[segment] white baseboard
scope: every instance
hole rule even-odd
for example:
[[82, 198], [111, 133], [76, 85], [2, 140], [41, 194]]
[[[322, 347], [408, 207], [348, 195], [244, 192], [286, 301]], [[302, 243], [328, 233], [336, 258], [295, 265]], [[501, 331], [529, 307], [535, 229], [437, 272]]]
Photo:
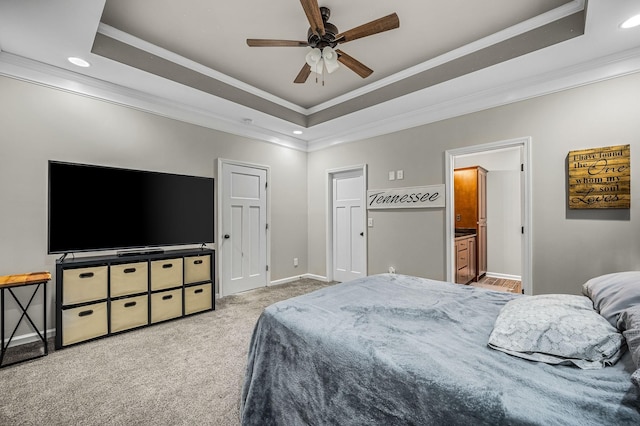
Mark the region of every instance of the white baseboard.
[[302, 279], [312, 279], [321, 281], [326, 282], [328, 282], [328, 279], [326, 277], [307, 273], [308, 274], [304, 274], [297, 276], [291, 277], [273, 281], [272, 280], [270, 284], [267, 285], [271, 286], [283, 284], [293, 282]]
[[301, 277], [304, 278], [312, 279], [324, 282], [330, 282], [330, 281], [326, 276], [322, 276], [313, 274], [305, 274]]
[[488, 277], [502, 279], [514, 280], [518, 281], [522, 281], [521, 276], [506, 274], [501, 273], [487, 272], [486, 275]]
[[[307, 273], [308, 274], [304, 274], [296, 276], [281, 279], [272, 281], [267, 285], [268, 287], [273, 286], [289, 283], [297, 281], [301, 279], [312, 279], [324, 282], [330, 282], [326, 277]], [[215, 298], [220, 300], [220, 294], [215, 292]]]
[[[21, 335], [17, 335], [12, 338], [11, 342], [8, 347], [12, 347], [30, 343], [35, 342], [39, 342], [40, 338], [37, 333], [34, 332]], [[49, 329], [46, 333], [46, 338], [48, 339], [56, 336], [56, 329]], [[3, 345], [7, 344], [8, 339], [4, 340]]]

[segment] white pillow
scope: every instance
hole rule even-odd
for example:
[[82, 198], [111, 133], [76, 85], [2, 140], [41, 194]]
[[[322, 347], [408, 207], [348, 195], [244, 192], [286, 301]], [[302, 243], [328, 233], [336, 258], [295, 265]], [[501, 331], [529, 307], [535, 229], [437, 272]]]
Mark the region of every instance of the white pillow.
[[508, 302], [501, 310], [495, 322], [488, 344], [491, 348], [526, 359], [551, 364], [572, 364], [584, 369], [595, 369], [614, 364], [621, 356], [624, 339], [621, 333], [604, 318], [594, 310], [591, 300], [587, 296], [555, 294], [553, 295], [523, 296]]
[[635, 305], [622, 312], [622, 313], [618, 321], [618, 326], [626, 340], [627, 346], [630, 352], [636, 368], [637, 369], [632, 376], [632, 381], [640, 390], [640, 305]]

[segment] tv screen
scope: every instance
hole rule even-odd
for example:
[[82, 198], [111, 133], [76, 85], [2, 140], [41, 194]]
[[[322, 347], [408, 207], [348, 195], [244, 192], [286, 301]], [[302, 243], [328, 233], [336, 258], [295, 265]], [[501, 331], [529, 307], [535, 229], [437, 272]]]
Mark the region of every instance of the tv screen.
[[214, 241], [214, 178], [202, 177], [53, 161], [49, 161], [48, 236], [48, 254], [63, 253], [210, 243]]

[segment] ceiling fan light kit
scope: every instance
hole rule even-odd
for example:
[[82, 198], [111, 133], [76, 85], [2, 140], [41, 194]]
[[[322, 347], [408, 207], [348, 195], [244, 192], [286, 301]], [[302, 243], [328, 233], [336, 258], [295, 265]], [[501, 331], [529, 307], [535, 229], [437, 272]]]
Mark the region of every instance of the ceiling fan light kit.
[[315, 73], [320, 73], [322, 69], [323, 64], [322, 53], [319, 48], [312, 48], [307, 54], [305, 58], [307, 64], [311, 67], [311, 71]]
[[337, 54], [333, 48], [327, 45], [322, 52], [322, 56], [324, 60], [325, 66], [328, 72], [328, 73], [332, 73], [339, 68], [338, 62], [338, 58]]
[[332, 47], [328, 46], [321, 50], [318, 48], [312, 48], [307, 54], [305, 58], [307, 63], [311, 68], [311, 71], [316, 73], [321, 74], [323, 70], [323, 64], [329, 74], [338, 69], [338, 55]]
[[[326, 46], [321, 50], [316, 47], [311, 49], [307, 54], [305, 58], [307, 64], [310, 68], [310, 71], [323, 76], [322, 81], [322, 85], [324, 85], [324, 72], [325, 68], [328, 73], [332, 73], [339, 68], [338, 59], [338, 55], [331, 46]], [[316, 78], [316, 84], [318, 81], [317, 76]]]
[[361, 38], [397, 28], [399, 28], [399, 19], [396, 13], [391, 14], [341, 33], [336, 26], [328, 22], [330, 15], [330, 9], [318, 6], [317, 0], [300, 0], [310, 26], [307, 33], [307, 41], [303, 41], [268, 39], [247, 39], [247, 45], [251, 47], [310, 47], [311, 51], [306, 54], [305, 63], [294, 80], [294, 83], [302, 83], [306, 82], [311, 72], [324, 75], [323, 71], [326, 69], [328, 73], [332, 73], [339, 68], [339, 62], [363, 78], [367, 77], [374, 71], [369, 68], [354, 58], [348, 55], [339, 49], [335, 49], [337, 45]]

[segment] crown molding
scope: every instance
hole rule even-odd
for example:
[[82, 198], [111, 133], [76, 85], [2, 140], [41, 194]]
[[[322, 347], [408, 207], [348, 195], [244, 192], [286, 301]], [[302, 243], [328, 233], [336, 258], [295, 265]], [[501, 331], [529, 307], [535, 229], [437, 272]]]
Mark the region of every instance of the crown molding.
[[[412, 102], [430, 98], [431, 89], [426, 89], [350, 115], [340, 119], [348, 119], [353, 115], [358, 115], [362, 123], [351, 127], [346, 131], [333, 133], [307, 142], [255, 125], [248, 126], [212, 113], [206, 110], [127, 88], [5, 52], [0, 51], [0, 75], [17, 79], [120, 105], [216, 130], [305, 152], [313, 152], [341, 144], [383, 135], [471, 113], [614, 78], [640, 71], [640, 47], [575, 65], [494, 87], [478, 90], [473, 93], [434, 103], [422, 108], [414, 109], [407, 113], [389, 114], [397, 106], [399, 111], [407, 108], [399, 108], [411, 98]], [[439, 89], [444, 90], [457, 81], [443, 83]], [[215, 103], [229, 102], [216, 98]], [[385, 117], [379, 119], [375, 115]]]
[[355, 98], [380, 89], [384, 87], [403, 80], [417, 74], [499, 43], [558, 20], [584, 10], [585, 0], [575, 0], [562, 6], [483, 38], [448, 52], [432, 59], [360, 88], [310, 108], [305, 112], [309, 115], [313, 114]]
[[227, 84], [291, 110], [298, 113], [307, 115], [309, 110], [250, 85], [191, 60], [122, 31], [105, 24], [101, 22], [98, 27], [98, 33], [152, 54]]
[[[240, 136], [258, 140], [301, 151], [306, 151], [307, 146], [306, 142], [253, 124], [249, 126], [210, 112], [203, 108], [198, 108], [166, 98], [149, 94], [114, 84], [15, 55], [0, 50], [0, 75], [108, 102], [165, 117]], [[225, 104], [230, 102], [216, 97], [215, 102]]]
[[[308, 152], [317, 151], [341, 144], [379, 136], [447, 119], [566, 90], [634, 73], [640, 72], [640, 47], [579, 64], [548, 72], [506, 84], [477, 91], [473, 93], [432, 104], [426, 107], [413, 110], [407, 113], [371, 121], [363, 125], [352, 127], [347, 131], [316, 139], [308, 142]], [[419, 92], [388, 102], [400, 105], [407, 102], [409, 96], [424, 96], [424, 93]], [[450, 81], [443, 84], [443, 88], [448, 84], [455, 84]]]
[[219, 72], [189, 59], [103, 23], [99, 23], [97, 32], [103, 35], [207, 76], [241, 90], [289, 109], [294, 112], [308, 116], [340, 104], [363, 95], [373, 92], [427, 70], [517, 36], [563, 18], [580, 11], [584, 10], [585, 0], [574, 0], [552, 10], [466, 45], [380, 80], [332, 99], [328, 101], [309, 108], [304, 108]]

